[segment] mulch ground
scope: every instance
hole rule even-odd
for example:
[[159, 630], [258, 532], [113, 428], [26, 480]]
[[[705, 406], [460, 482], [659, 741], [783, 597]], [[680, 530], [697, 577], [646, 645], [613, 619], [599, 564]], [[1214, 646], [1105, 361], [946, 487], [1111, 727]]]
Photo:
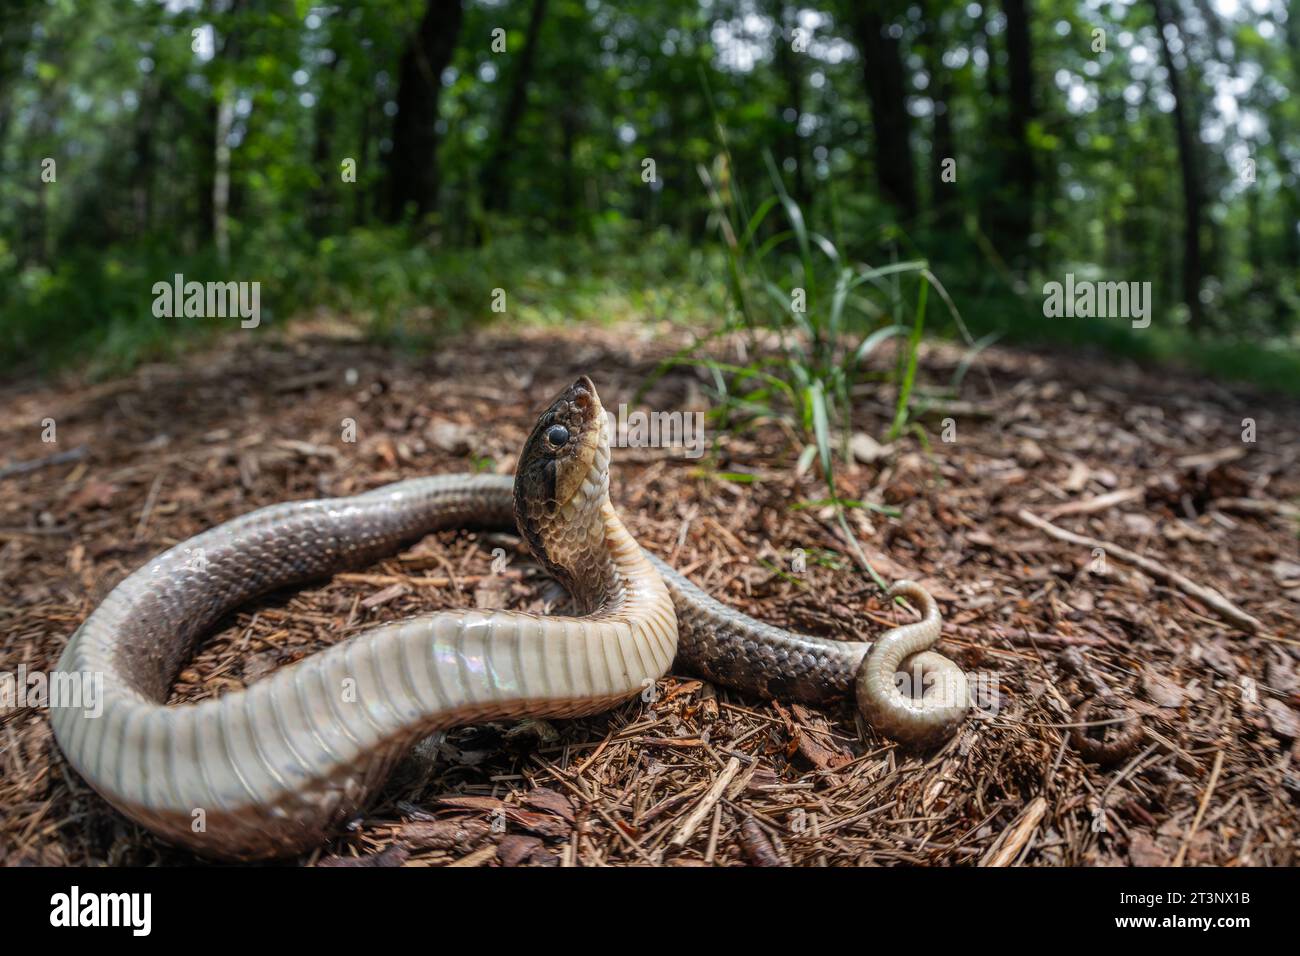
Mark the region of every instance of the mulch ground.
[[[466, 727], [416, 747], [369, 810], [300, 864], [373, 865], [775, 864], [1296, 865], [1300, 838], [1300, 547], [1300, 404], [1108, 359], [988, 349], [953, 400], [935, 400], [922, 417], [928, 442], [913, 434], [842, 471], [840, 494], [888, 509], [849, 511], [849, 521], [882, 575], [923, 580], [945, 610], [940, 648], [974, 676], [981, 709], [945, 747], [916, 755], [876, 737], [847, 703], [823, 708], [757, 700], [674, 672], [654, 697], [587, 720]], [[274, 501], [356, 493], [406, 476], [487, 468], [508, 473], [536, 410], [580, 373], [590, 373], [609, 409], [629, 400], [681, 338], [670, 330], [492, 331], [417, 357], [353, 340], [324, 321], [295, 327], [294, 337], [245, 339], [106, 383], [29, 383], [0, 390], [0, 671], [51, 669], [71, 632], [116, 583], [154, 554], [212, 525]], [[616, 450], [611, 495], [636, 536], [718, 597], [772, 624], [858, 641], [904, 619], [854, 566], [827, 508], [791, 506], [827, 496], [813, 472], [797, 473], [798, 439], [787, 427], [770, 420], [736, 432], [710, 431], [711, 455], [692, 461], [668, 449]], [[551, 607], [557, 595], [513, 536], [441, 532], [371, 567], [264, 599], [231, 615], [176, 678], [174, 703], [231, 691], [376, 623], [452, 606]], [[65, 764], [41, 708], [0, 711], [0, 861], [11, 864], [199, 863], [116, 814]], [[678, 368], [646, 392], [648, 409], [704, 407], [704, 377]], [[855, 413], [856, 428], [879, 438], [889, 426], [892, 389], [864, 386]], [[940, 390], [960, 367], [961, 350], [929, 343], [922, 353], [923, 385]], [[1094, 745], [1128, 735], [1132, 745], [1107, 764], [1084, 758], [1072, 729]], [[1164, 571], [1217, 591], [1256, 624], [1234, 621]], [[1067, 541], [1019, 516], [1023, 510], [1081, 538]], [[58, 443], [41, 443], [42, 420], [54, 419]], [[807, 571], [791, 572], [794, 549], [804, 549]], [[496, 548], [505, 550], [505, 573], [491, 574]], [[1254, 420], [1255, 442], [1243, 442], [1243, 419]], [[1121, 554], [1155, 561], [1148, 574]]]

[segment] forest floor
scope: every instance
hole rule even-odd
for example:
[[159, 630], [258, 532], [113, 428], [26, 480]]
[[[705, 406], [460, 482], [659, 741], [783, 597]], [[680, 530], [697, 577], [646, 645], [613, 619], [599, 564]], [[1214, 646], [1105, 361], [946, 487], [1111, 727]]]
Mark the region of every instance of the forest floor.
[[[848, 702], [823, 709], [753, 699], [674, 671], [655, 696], [585, 720], [467, 727], [419, 747], [398, 768], [377, 802], [336, 838], [298, 862], [370, 865], [760, 864], [1295, 865], [1300, 862], [1300, 402], [1108, 359], [994, 348], [982, 352], [957, 401], [937, 401], [924, 415], [928, 444], [911, 435], [840, 473], [840, 494], [898, 511], [850, 510], [849, 520], [880, 573], [924, 582], [944, 609], [943, 651], [974, 676], [982, 707], [944, 747], [914, 755], [874, 736]], [[71, 632], [118, 581], [153, 555], [212, 525], [274, 501], [356, 493], [403, 477], [480, 468], [508, 472], [538, 409], [580, 373], [591, 374], [608, 409], [627, 401], [683, 338], [671, 328], [479, 331], [420, 358], [364, 343], [322, 318], [255, 345], [238, 335], [172, 364], [145, 366], [118, 380], [4, 386], [0, 402], [0, 673], [52, 669]], [[714, 452], [694, 461], [671, 449], [615, 449], [611, 495], [636, 537], [722, 600], [777, 625], [853, 641], [904, 619], [853, 566], [826, 508], [791, 506], [827, 496], [814, 471], [796, 474], [799, 445], [787, 427], [769, 421], [739, 433], [710, 433]], [[172, 701], [202, 700], [235, 689], [373, 624], [455, 605], [541, 609], [552, 591], [514, 536], [443, 532], [373, 566], [259, 601], [230, 615], [176, 680]], [[0, 863], [196, 863], [116, 813], [65, 764], [41, 708], [0, 710]], [[699, 374], [678, 367], [645, 393], [649, 409], [704, 407]], [[1131, 722], [1082, 729], [1084, 735], [1137, 736], [1113, 764], [1085, 761], [1070, 729], [1127, 711]], [[891, 422], [892, 387], [862, 387], [854, 424], [879, 438]], [[921, 382], [939, 389], [950, 381], [964, 353], [944, 343], [924, 344]], [[1215, 590], [1257, 623], [1230, 620], [1166, 571]], [[42, 420], [54, 419], [58, 444], [41, 443]], [[507, 549], [506, 572], [490, 573], [495, 547]], [[793, 549], [807, 553], [807, 571], [790, 573]], [[342, 441], [344, 418], [356, 422], [356, 443]], [[1135, 569], [1130, 551], [1155, 563], [1150, 573]], [[1060, 539], [1052, 527], [1106, 543]], [[1254, 442], [1243, 441], [1243, 419], [1254, 420]], [[1080, 721], [1080, 704], [1104, 700]]]

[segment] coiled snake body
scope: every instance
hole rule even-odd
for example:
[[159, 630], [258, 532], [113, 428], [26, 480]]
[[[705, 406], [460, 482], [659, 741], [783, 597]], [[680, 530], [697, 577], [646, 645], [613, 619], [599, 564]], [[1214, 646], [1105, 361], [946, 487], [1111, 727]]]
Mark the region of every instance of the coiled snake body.
[[[73, 635], [57, 667], [62, 673], [103, 677], [97, 713], [59, 701], [50, 714], [56, 738], [71, 764], [113, 806], [163, 837], [209, 855], [238, 859], [291, 855], [318, 844], [366, 803], [413, 741], [441, 728], [494, 719], [579, 716], [609, 708], [642, 692], [678, 661], [709, 678], [760, 694], [821, 702], [855, 689], [862, 712], [880, 732], [912, 743], [950, 735], [967, 708], [964, 679], [953, 663], [925, 650], [938, 639], [940, 619], [932, 599], [915, 584], [894, 587], [920, 603], [924, 620], [889, 631], [873, 646], [792, 634], [752, 619], [715, 601], [636, 544], [609, 502], [606, 418], [591, 381], [584, 376], [563, 392], [539, 419], [522, 452], [516, 476], [454, 475], [406, 480], [349, 498], [296, 502], [264, 508], [209, 530], [166, 552], [119, 584]], [[572, 595], [581, 616], [565, 617], [502, 611], [448, 610], [373, 628], [240, 690], [195, 704], [165, 707], [170, 685], [198, 638], [229, 610], [261, 593], [377, 559], [429, 531], [449, 527], [505, 528], [516, 525], [537, 557]], [[920, 699], [899, 692], [893, 673], [908, 656], [930, 685]]]

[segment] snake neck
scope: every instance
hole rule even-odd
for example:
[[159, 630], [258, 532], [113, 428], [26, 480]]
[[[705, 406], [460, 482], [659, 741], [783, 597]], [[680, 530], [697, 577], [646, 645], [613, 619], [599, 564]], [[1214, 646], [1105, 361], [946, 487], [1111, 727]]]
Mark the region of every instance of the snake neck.
[[631, 537], [605, 494], [583, 502], [570, 502], [559, 510], [555, 524], [546, 536], [546, 545], [537, 555], [547, 569], [571, 595], [578, 613], [587, 615], [602, 611], [615, 611], [622, 606], [625, 596], [625, 570], [621, 566], [619, 543]]

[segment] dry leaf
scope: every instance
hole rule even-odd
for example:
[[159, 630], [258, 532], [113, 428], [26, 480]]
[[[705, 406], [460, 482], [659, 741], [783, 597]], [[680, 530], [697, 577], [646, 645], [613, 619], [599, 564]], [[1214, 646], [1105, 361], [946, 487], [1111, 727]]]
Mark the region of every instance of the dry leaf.
[[1171, 861], [1170, 855], [1150, 836], [1139, 830], [1134, 830], [1129, 845], [1129, 855], [1132, 865], [1143, 867], [1159, 867], [1168, 866]]
[[412, 849], [452, 849], [469, 850], [489, 833], [490, 827], [486, 821], [469, 818], [457, 818], [430, 822], [415, 822], [403, 824], [398, 831], [398, 840]]
[[317, 865], [323, 867], [397, 867], [402, 865], [409, 856], [409, 851], [404, 847], [394, 844], [379, 853], [359, 857], [331, 856], [322, 858]]
[[1156, 673], [1149, 668], [1144, 668], [1142, 679], [1143, 688], [1149, 698], [1161, 707], [1170, 708], [1178, 708], [1182, 705], [1187, 695], [1186, 691], [1176, 683]]
[[1300, 716], [1285, 703], [1274, 698], [1268, 697], [1263, 700], [1264, 709], [1270, 726], [1278, 736], [1288, 739], [1295, 739], [1300, 738]]
[[542, 841], [538, 838], [524, 835], [508, 835], [501, 840], [497, 850], [498, 858], [504, 866], [513, 867], [527, 861], [535, 852], [543, 847]]

